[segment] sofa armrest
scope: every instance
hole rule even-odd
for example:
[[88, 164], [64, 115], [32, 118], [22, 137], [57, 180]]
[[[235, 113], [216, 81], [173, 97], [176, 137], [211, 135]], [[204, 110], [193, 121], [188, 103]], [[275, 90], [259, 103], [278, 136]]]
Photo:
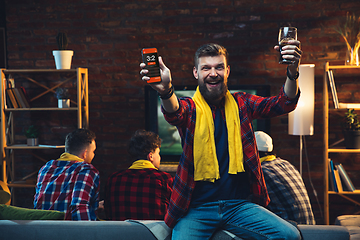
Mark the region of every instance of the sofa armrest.
[[305, 225], [300, 224], [298, 227], [303, 237], [303, 240], [349, 240], [350, 236], [349, 232], [347, 228], [342, 226], [326, 225]]

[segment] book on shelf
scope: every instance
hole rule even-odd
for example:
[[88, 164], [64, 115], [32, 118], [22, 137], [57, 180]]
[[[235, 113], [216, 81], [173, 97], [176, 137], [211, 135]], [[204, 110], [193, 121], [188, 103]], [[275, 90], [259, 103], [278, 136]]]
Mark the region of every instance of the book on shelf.
[[339, 173], [343, 187], [343, 190], [346, 191], [350, 191], [352, 192], [356, 190], [351, 180], [343, 167], [341, 163], [336, 163], [335, 165]]
[[337, 94], [334, 80], [333, 75], [333, 71], [331, 70], [329, 71], [328, 72], [328, 77], [333, 99], [335, 109], [338, 109], [339, 108], [339, 104]]
[[11, 89], [16, 100], [18, 104], [19, 108], [24, 108], [25, 106], [25, 104], [22, 100], [19, 92], [17, 88], [13, 88]]
[[7, 88], [9, 89], [6, 89], [6, 92], [9, 100], [11, 101], [8, 101], [12, 104], [10, 104], [11, 106], [9, 107], [17, 108], [19, 107], [13, 92], [11, 88]]
[[22, 88], [13, 88], [13, 91], [17, 101], [18, 101], [19, 105], [19, 107], [24, 108], [28, 108], [30, 107], [28, 102], [25, 96]]
[[338, 192], [343, 192], [343, 189], [342, 184], [338, 170], [337, 171], [336, 166], [334, 166], [334, 167], [335, 183], [337, 187]]
[[329, 169], [329, 177], [330, 187], [333, 191], [338, 192], [338, 188], [337, 187], [335, 175], [334, 171], [334, 167], [333, 163], [331, 159], [329, 159], [329, 165], [328, 163]]
[[329, 160], [328, 165], [328, 173], [329, 171], [328, 177], [329, 187], [329, 191], [335, 191], [335, 188], [333, 179], [333, 175], [331, 169], [330, 159], [327, 160]]
[[21, 97], [24, 101], [25, 105], [26, 108], [30, 108], [30, 104], [28, 100], [28, 96], [27, 95], [24, 87], [20, 87], [19, 90], [19, 94], [20, 92]]
[[334, 104], [335, 109], [348, 109], [352, 108], [356, 109], [357, 107], [359, 110], [360, 106], [360, 103], [343, 103], [339, 102], [336, 89], [333, 73], [332, 69], [327, 72], [328, 74], [328, 78], [332, 94], [332, 96]]

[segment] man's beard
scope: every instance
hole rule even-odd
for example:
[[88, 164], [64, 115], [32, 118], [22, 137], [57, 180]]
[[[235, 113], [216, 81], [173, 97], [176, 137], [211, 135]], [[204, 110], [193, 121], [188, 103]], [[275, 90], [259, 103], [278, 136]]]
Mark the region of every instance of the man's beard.
[[223, 79], [221, 77], [221, 83], [220, 90], [218, 91], [214, 91], [210, 92], [207, 88], [205, 81], [201, 83], [199, 83], [199, 90], [202, 95], [207, 102], [211, 104], [216, 104], [220, 102], [225, 96], [227, 92], [228, 88]]

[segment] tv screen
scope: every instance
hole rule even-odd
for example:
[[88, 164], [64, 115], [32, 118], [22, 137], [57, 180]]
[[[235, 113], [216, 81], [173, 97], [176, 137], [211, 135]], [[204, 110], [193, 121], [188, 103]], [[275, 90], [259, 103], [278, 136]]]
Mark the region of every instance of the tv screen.
[[[181, 141], [177, 129], [173, 126], [167, 123], [161, 111], [161, 101], [156, 92], [149, 85], [145, 86], [146, 116], [146, 130], [156, 132], [162, 140], [160, 154], [162, 158], [162, 162], [178, 162], [182, 151]], [[266, 85], [238, 85], [234, 86], [228, 86], [231, 93], [240, 91], [265, 97], [270, 95], [270, 86]], [[192, 97], [194, 94], [197, 86], [174, 86], [177, 97]], [[258, 119], [253, 121], [254, 131], [261, 130], [270, 134], [270, 119]]]

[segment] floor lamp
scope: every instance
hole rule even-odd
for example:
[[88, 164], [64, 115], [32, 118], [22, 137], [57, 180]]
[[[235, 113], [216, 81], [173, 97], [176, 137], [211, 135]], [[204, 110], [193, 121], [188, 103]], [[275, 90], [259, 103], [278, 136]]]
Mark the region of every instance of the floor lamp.
[[315, 64], [301, 64], [299, 67], [299, 78], [298, 82], [301, 93], [296, 109], [292, 112], [288, 114], [288, 118], [289, 122], [288, 127], [288, 131], [290, 135], [296, 135], [300, 136], [300, 173], [302, 177], [302, 161], [303, 143], [303, 139], [302, 139], [304, 135], [313, 135], [314, 131], [313, 123], [314, 121], [314, 80]]

